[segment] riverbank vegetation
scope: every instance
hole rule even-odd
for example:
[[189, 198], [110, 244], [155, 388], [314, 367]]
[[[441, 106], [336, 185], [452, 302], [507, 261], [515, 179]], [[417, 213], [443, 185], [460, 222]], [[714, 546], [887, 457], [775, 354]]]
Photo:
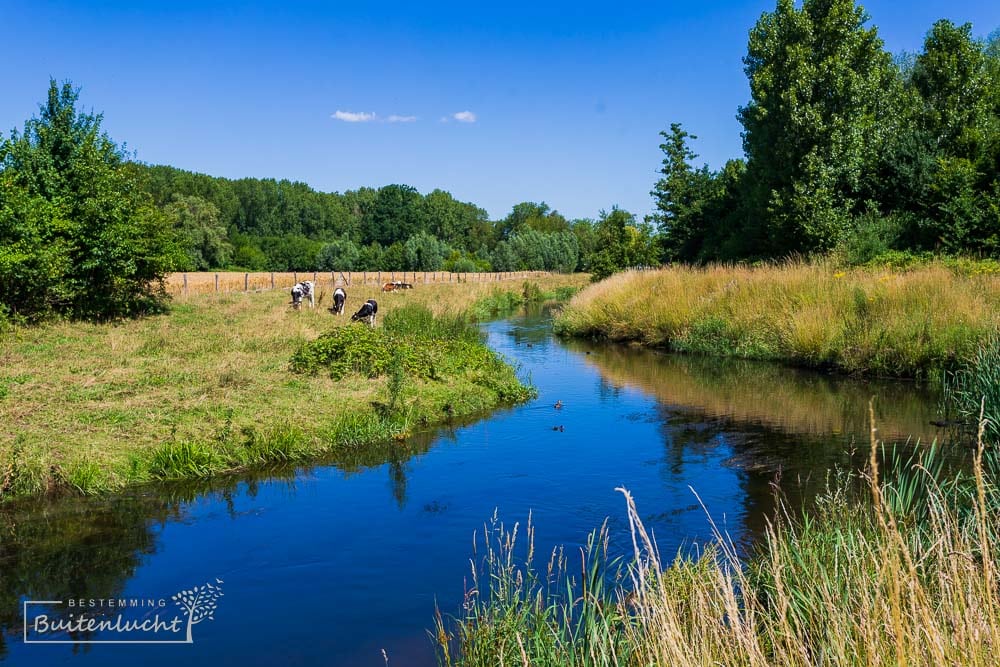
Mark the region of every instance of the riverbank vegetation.
[[905, 272], [865, 269], [839, 269], [831, 263], [794, 262], [754, 268], [741, 266], [677, 267], [645, 272], [626, 272], [586, 288], [574, 297], [556, 320], [556, 330], [563, 334], [639, 343], [676, 351], [772, 360], [808, 367], [833, 369], [848, 373], [902, 377], [925, 377], [948, 369], [967, 356], [1000, 325], [1000, 277], [992, 275], [962, 275], [941, 264], [930, 264]]
[[1000, 607], [996, 587], [1000, 569], [1000, 530], [996, 470], [980, 439], [972, 474], [943, 475], [938, 454], [932, 449], [911, 460], [894, 460], [887, 475], [880, 470], [881, 448], [872, 437], [869, 471], [862, 477], [868, 496], [861, 499], [849, 492], [850, 477], [833, 477], [828, 491], [808, 513], [786, 508], [778, 514], [750, 558], [738, 550], [732, 537], [716, 528], [714, 540], [671, 557], [659, 552], [630, 495], [625, 491], [632, 549], [626, 560], [609, 554], [609, 526], [593, 533], [580, 553], [557, 549], [539, 563], [532, 547], [536, 526], [507, 528], [495, 520], [483, 532], [461, 614], [456, 618], [438, 616], [436, 634], [440, 660], [445, 665], [753, 665], [993, 665], [1000, 636]]
[[[59, 321], [9, 329], [0, 341], [0, 499], [50, 490], [103, 491], [153, 479], [200, 476], [271, 461], [303, 460], [328, 452], [405, 437], [415, 431], [524, 398], [528, 390], [478, 338], [465, 315], [481, 299], [494, 297], [496, 284], [438, 284], [384, 296], [374, 287], [349, 289], [348, 311], [368, 297], [380, 300], [379, 328], [373, 333], [325, 311], [329, 297], [320, 293], [317, 309], [290, 310], [285, 291], [178, 297], [168, 313], [111, 324]], [[329, 366], [315, 373], [292, 371], [293, 358], [301, 359], [338, 336], [358, 336], [388, 366], [375, 374], [363, 364], [334, 373]], [[584, 276], [540, 277], [537, 289], [547, 291], [584, 283]], [[414, 354], [404, 345], [385, 345], [398, 337], [420, 344]], [[521, 294], [525, 286], [518, 284], [509, 288]], [[452, 358], [452, 347], [463, 353]], [[419, 363], [409, 364], [410, 353]]]

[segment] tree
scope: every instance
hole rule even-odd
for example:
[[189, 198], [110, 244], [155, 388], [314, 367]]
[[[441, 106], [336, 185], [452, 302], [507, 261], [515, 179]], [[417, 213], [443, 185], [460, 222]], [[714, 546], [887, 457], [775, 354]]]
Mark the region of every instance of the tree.
[[370, 211], [362, 220], [361, 230], [363, 243], [375, 241], [383, 245], [390, 245], [398, 241], [403, 242], [421, 229], [419, 208], [422, 201], [420, 194], [411, 186], [394, 184], [380, 188]]
[[398, 241], [384, 249], [379, 259], [379, 269], [384, 270], [393, 271], [405, 269], [407, 266], [406, 262], [405, 247], [403, 243]]
[[322, 246], [317, 255], [318, 270], [330, 271], [332, 270], [351, 271], [362, 269], [361, 262], [361, 251], [355, 243], [346, 239], [338, 239]]
[[289, 236], [267, 237], [261, 239], [263, 252], [266, 256], [269, 269], [277, 271], [302, 271], [315, 270], [317, 266], [317, 255], [323, 244], [298, 235], [287, 235]]
[[26, 121], [23, 132], [12, 131], [11, 136], [0, 143], [0, 303], [26, 317], [39, 317], [51, 312], [96, 319], [144, 314], [162, 308], [166, 298], [163, 282], [166, 273], [185, 260], [167, 219], [157, 208], [126, 161], [126, 154], [100, 129], [102, 116], [77, 111], [78, 91], [68, 82], [59, 87], [53, 79], [38, 116]]
[[180, 242], [190, 261], [188, 269], [199, 271], [222, 268], [229, 263], [233, 249], [226, 237], [226, 230], [219, 218], [219, 210], [211, 203], [200, 197], [174, 194], [173, 201], [165, 207], [165, 211], [179, 237]]
[[444, 260], [447, 249], [436, 237], [426, 232], [421, 231], [407, 239], [404, 246], [405, 260], [405, 267], [411, 270], [430, 271], [438, 270]]
[[591, 268], [592, 280], [597, 281], [619, 271], [638, 266], [649, 266], [659, 264], [659, 251], [653, 232], [652, 226], [648, 224], [638, 224], [634, 215], [616, 206], [610, 212], [602, 211], [596, 226], [597, 250], [591, 260]]
[[589, 219], [577, 219], [572, 221], [571, 226], [572, 233], [576, 236], [578, 249], [578, 261], [574, 271], [589, 271], [590, 261], [592, 255], [596, 249], [596, 241], [594, 225], [593, 221]]
[[752, 254], [774, 256], [828, 249], [849, 230], [851, 216], [863, 207], [857, 195], [895, 128], [899, 80], [875, 28], [866, 28], [867, 14], [851, 0], [804, 0], [801, 10], [795, 8], [793, 0], [778, 0], [775, 12], [763, 14], [750, 33], [748, 52], [744, 62], [751, 89], [751, 101], [739, 111], [747, 160], [748, 224], [763, 228], [746, 230], [748, 237], [760, 239], [760, 247], [748, 249]]
[[667, 258], [694, 262], [702, 253], [702, 246], [710, 225], [719, 220], [707, 219], [705, 213], [722, 194], [719, 181], [706, 165], [697, 170], [689, 163], [698, 156], [687, 146], [687, 139], [698, 139], [683, 130], [680, 124], [673, 123], [669, 132], [660, 132], [665, 141], [659, 147], [665, 154], [660, 172], [662, 176], [651, 191], [657, 209], [651, 220], [659, 226]]
[[923, 52], [916, 57], [910, 81], [921, 99], [921, 108], [917, 116], [920, 128], [929, 134], [936, 147], [947, 155], [976, 159], [989, 132], [992, 101], [989, 97], [989, 79], [985, 49], [971, 37], [972, 26], [968, 23], [958, 27], [948, 20], [941, 19], [934, 24], [925, 39]]
[[552, 232], [565, 231], [569, 230], [569, 224], [563, 216], [549, 207], [547, 203], [521, 202], [513, 207], [512, 211], [497, 225], [500, 238], [506, 239], [522, 231], [529, 229], [544, 232]]

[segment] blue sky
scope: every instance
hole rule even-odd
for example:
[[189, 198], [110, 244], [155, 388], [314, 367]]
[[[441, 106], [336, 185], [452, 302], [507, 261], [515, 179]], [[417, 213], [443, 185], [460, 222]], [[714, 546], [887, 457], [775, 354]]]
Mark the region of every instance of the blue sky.
[[[105, 127], [116, 141], [125, 142], [143, 160], [226, 177], [254, 176], [298, 179], [325, 191], [407, 182], [425, 193], [438, 186], [501, 217], [518, 201], [543, 200], [569, 217], [592, 217], [615, 204], [642, 215], [651, 208], [649, 194], [661, 159], [657, 132], [678, 121], [699, 138], [694, 147], [713, 168], [742, 153], [736, 110], [749, 96], [741, 61], [749, 28], [774, 1], [566, 3], [282, 2], [278, 3], [166, 2], [57, 2], [5, 0], [0, 7], [5, 44], [0, 66], [0, 128], [5, 134], [35, 112], [51, 76], [81, 86], [83, 105], [105, 113]], [[978, 36], [1000, 27], [1000, 2], [956, 0], [949, 2], [864, 2], [890, 51], [919, 50], [925, 31], [937, 17], [972, 22]], [[375, 114], [365, 123], [348, 114]]]

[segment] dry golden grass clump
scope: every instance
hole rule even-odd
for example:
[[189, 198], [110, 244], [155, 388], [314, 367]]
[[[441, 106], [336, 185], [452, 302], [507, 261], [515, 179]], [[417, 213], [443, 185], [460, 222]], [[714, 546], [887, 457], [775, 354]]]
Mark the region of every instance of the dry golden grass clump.
[[1000, 278], [991, 275], [963, 276], [938, 263], [901, 273], [870, 269], [838, 270], [833, 264], [795, 262], [756, 268], [738, 266], [674, 267], [655, 271], [622, 273], [586, 288], [571, 301], [555, 324], [562, 334], [636, 342], [673, 350], [783, 361], [810, 367], [833, 368], [853, 373], [913, 377], [946, 368], [1000, 326]]

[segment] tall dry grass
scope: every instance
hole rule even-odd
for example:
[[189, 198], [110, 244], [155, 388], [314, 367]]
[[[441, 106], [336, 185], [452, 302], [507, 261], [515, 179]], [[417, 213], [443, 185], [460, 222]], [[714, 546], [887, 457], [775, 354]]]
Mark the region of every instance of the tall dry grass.
[[676, 267], [647, 272], [624, 272], [584, 289], [570, 302], [556, 322], [557, 331], [569, 335], [629, 341], [681, 351], [784, 361], [811, 367], [830, 367], [853, 373], [911, 377], [941, 370], [969, 353], [977, 343], [1000, 326], [1000, 277], [989, 275], [962, 276], [938, 263], [901, 273], [870, 269], [839, 270], [829, 263], [793, 262], [781, 265], [754, 268], [738, 266]]
[[462, 616], [453, 622], [438, 616], [436, 636], [444, 665], [595, 665], [748, 666], [997, 665], [1000, 640], [997, 539], [1000, 534], [995, 476], [985, 470], [982, 431], [971, 477], [948, 480], [919, 460], [887, 481], [880, 475], [878, 445], [873, 427], [867, 500], [853, 502], [839, 487], [830, 490], [815, 514], [794, 518], [788, 513], [775, 518], [758, 553], [747, 564], [727, 535], [716, 529], [714, 542], [699, 554], [666, 563], [641, 519], [631, 495], [624, 489], [633, 548], [628, 564], [606, 559], [607, 528], [593, 534], [584, 553], [570, 559], [557, 548], [543, 570], [534, 569], [530, 526], [526, 557], [518, 559], [517, 532], [495, 525], [486, 532], [487, 555], [473, 567], [473, 579]]

